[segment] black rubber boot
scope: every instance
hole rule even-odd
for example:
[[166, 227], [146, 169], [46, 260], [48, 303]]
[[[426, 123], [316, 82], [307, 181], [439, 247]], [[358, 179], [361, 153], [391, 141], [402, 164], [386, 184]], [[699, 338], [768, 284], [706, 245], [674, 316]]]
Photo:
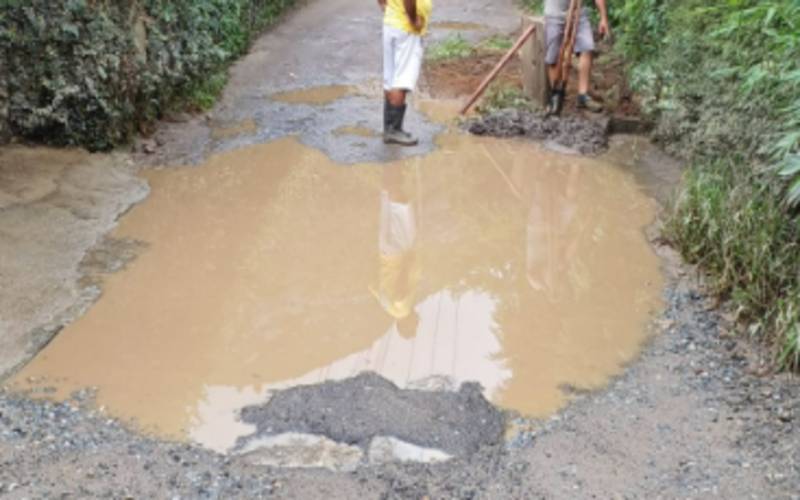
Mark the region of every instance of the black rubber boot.
[[392, 123], [391, 112], [391, 106], [387, 97], [384, 99], [383, 120], [383, 127], [384, 135], [391, 130]]
[[418, 144], [418, 140], [410, 134], [403, 130], [403, 124], [406, 111], [408, 105], [398, 106], [393, 106], [388, 104], [388, 127], [384, 133], [384, 143], [389, 144], [396, 144], [406, 146], [413, 146]]
[[565, 95], [565, 90], [561, 89], [551, 89], [547, 110], [547, 116], [558, 116], [562, 112]]

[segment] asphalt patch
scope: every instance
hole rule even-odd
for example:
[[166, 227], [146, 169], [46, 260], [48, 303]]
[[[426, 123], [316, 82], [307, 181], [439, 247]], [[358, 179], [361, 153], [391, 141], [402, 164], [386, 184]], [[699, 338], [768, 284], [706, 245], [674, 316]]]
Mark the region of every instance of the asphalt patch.
[[241, 417], [244, 422], [256, 425], [256, 433], [240, 440], [239, 447], [245, 446], [250, 439], [292, 432], [322, 435], [339, 442], [366, 448], [374, 436], [392, 436], [418, 446], [440, 449], [455, 456], [468, 456], [484, 446], [495, 445], [502, 442], [506, 416], [484, 399], [479, 383], [464, 383], [457, 392], [441, 391], [401, 390], [396, 385], [374, 373], [365, 373], [356, 377], [342, 381], [297, 387], [276, 393], [268, 403], [243, 409]]
[[533, 140], [549, 142], [561, 147], [586, 155], [594, 155], [606, 150], [608, 146], [608, 140], [610, 128], [608, 119], [604, 117], [590, 118], [579, 116], [548, 116], [540, 112], [532, 112], [515, 109], [504, 109], [466, 122], [465, 126], [470, 133], [482, 136], [486, 135], [497, 137], [526, 137]]

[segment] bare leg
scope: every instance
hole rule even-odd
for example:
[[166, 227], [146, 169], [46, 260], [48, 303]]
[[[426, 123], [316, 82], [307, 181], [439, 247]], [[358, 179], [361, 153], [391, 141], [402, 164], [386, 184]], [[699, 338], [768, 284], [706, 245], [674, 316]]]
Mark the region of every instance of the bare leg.
[[584, 52], [580, 54], [579, 61], [579, 72], [578, 93], [582, 95], [587, 94], [589, 90], [590, 80], [593, 58], [592, 52]]
[[392, 89], [385, 92], [387, 99], [391, 105], [399, 107], [405, 105], [407, 91], [402, 89]]
[[549, 81], [551, 88], [554, 86], [558, 77], [558, 66], [555, 64], [551, 65], [547, 65], [547, 69]]

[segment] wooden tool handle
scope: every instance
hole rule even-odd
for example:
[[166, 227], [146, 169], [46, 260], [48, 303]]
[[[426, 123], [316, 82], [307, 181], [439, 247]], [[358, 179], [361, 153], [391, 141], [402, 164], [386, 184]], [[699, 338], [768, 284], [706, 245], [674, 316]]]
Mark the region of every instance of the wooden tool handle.
[[531, 25], [520, 37], [510, 50], [506, 53], [500, 61], [484, 80], [470, 98], [459, 114], [465, 115], [469, 110], [482, 95], [491, 83], [497, 76], [502, 69], [506, 66], [513, 56], [534, 33], [536, 30], [536, 25]]

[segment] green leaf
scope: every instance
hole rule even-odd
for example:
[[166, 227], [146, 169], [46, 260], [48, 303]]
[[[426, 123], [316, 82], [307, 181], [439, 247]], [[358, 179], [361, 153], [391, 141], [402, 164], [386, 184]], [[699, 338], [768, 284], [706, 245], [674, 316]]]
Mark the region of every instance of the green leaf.
[[80, 31], [77, 25], [70, 23], [64, 23], [61, 28], [62, 32], [71, 35], [75, 39], [79, 38], [80, 34]]
[[786, 165], [779, 171], [779, 175], [783, 177], [792, 177], [800, 174], [800, 154], [796, 154], [790, 156], [787, 160]]

